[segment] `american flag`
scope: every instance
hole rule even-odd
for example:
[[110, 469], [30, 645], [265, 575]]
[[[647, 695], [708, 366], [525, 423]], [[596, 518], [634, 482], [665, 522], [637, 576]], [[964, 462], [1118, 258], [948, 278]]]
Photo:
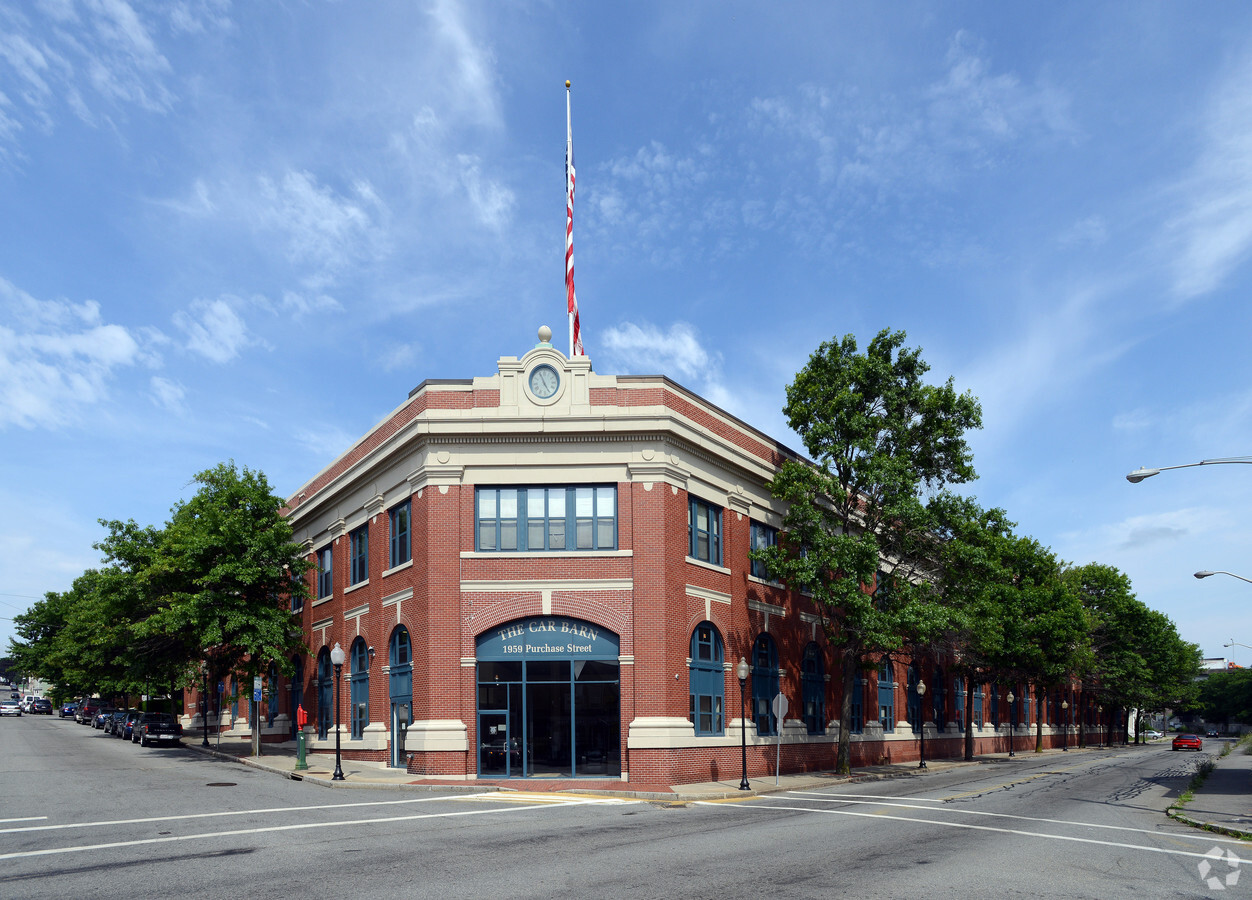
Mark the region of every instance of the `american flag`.
[[573, 230], [573, 208], [575, 189], [575, 169], [572, 142], [572, 129], [570, 121], [570, 101], [569, 94], [570, 82], [567, 80], [567, 145], [566, 162], [567, 216], [565, 258], [566, 268], [565, 279], [567, 295], [567, 309], [569, 321], [571, 357], [585, 354], [581, 336], [578, 306], [575, 292], [572, 236]]

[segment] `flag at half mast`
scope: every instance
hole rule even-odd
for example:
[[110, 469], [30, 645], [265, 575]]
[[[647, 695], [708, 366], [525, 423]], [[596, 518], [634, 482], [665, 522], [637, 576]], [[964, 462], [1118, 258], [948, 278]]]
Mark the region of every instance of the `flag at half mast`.
[[575, 172], [570, 115], [570, 80], [565, 82], [567, 90], [567, 131], [566, 178], [567, 220], [565, 246], [565, 278], [570, 345], [570, 357], [585, 354], [581, 335], [578, 306], [575, 291], [572, 235], [573, 231], [573, 208], [575, 189]]

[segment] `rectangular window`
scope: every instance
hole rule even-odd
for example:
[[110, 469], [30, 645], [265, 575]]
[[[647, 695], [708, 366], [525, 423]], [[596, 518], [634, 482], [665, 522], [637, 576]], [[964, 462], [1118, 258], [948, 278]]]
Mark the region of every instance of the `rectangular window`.
[[409, 561], [411, 557], [410, 522], [411, 502], [407, 500], [391, 509], [389, 513], [390, 537], [389, 567], [393, 568]]
[[293, 612], [302, 610], [304, 601], [304, 586], [303, 579], [293, 574], [291, 580], [290, 607]]
[[333, 546], [328, 545], [317, 552], [317, 599], [328, 597], [333, 593]]
[[350, 584], [358, 584], [368, 579], [368, 524], [352, 532], [350, 536]]
[[[753, 521], [750, 526], [750, 542], [752, 550], [762, 550], [776, 545], [778, 532], [775, 528]], [[764, 562], [757, 560], [751, 560], [751, 575], [764, 580], [769, 578]]]
[[477, 550], [482, 551], [601, 551], [617, 549], [616, 486], [581, 486], [575, 487], [483, 488], [477, 490], [476, 513]]
[[689, 502], [689, 556], [718, 565], [722, 565], [721, 528], [721, 508], [693, 497]]

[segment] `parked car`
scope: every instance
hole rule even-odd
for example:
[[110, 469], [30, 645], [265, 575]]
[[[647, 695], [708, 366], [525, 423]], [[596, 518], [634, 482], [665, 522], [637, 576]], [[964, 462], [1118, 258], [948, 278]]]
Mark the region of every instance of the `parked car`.
[[134, 729], [132, 740], [145, 747], [150, 743], [159, 743], [167, 742], [178, 743], [182, 736], [182, 726], [172, 714], [148, 712], [143, 714]]
[[76, 722], [83, 724], [93, 724], [95, 717], [102, 707], [109, 706], [106, 702], [99, 698], [86, 698], [80, 704], [76, 716]]
[[62, 705], [59, 712], [59, 716], [62, 718], [75, 716], [78, 708], [78, 703], [71, 701]]
[[0, 701], [0, 716], [15, 716], [20, 717], [22, 713], [20, 702], [16, 700], [11, 699]]
[[36, 698], [32, 695], [28, 694], [23, 697], [21, 701], [21, 707], [24, 712], [30, 712], [34, 701]]
[[1202, 750], [1202, 739], [1197, 735], [1184, 733], [1175, 737], [1172, 743], [1172, 749], [1176, 751], [1182, 749], [1190, 749], [1198, 751]]
[[1149, 731], [1143, 732], [1143, 737], [1148, 740], [1155, 740], [1164, 737], [1164, 733], [1153, 730]]
[[129, 741], [133, 735], [134, 728], [143, 714], [143, 710], [131, 709], [126, 714], [121, 723], [115, 727], [114, 735]]
[[107, 721], [117, 709], [113, 707], [109, 706], [100, 708], [92, 720], [93, 727], [98, 730], [102, 730]]
[[1215, 730], [1211, 730], [1207, 732], [1206, 736], [1210, 738], [1216, 738], [1220, 737], [1219, 732]]
[[114, 710], [105, 720], [102, 729], [106, 734], [115, 734], [119, 726], [124, 720], [127, 714], [127, 710]]
[[46, 698], [36, 698], [32, 705], [31, 711], [33, 714], [46, 715], [51, 715], [53, 710], [51, 700]]

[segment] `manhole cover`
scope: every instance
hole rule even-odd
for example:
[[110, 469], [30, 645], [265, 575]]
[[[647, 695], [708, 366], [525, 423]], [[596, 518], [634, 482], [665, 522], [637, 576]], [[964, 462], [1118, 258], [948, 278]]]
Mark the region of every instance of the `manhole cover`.
[[216, 782], [212, 783], [209, 783], [205, 786], [214, 787], [224, 787], [237, 786], [237, 783], [229, 782]]

